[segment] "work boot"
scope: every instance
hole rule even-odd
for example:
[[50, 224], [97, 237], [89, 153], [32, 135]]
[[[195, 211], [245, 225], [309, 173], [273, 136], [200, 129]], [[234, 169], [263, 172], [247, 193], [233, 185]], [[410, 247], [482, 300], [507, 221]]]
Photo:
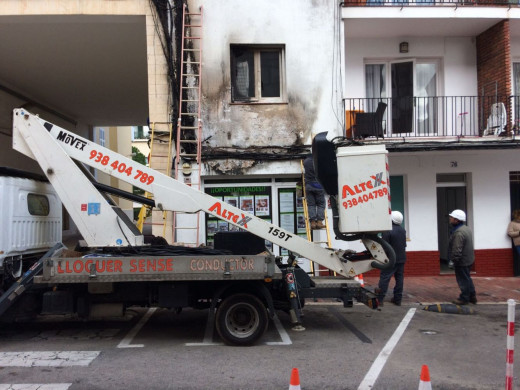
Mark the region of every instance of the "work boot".
[[316, 225], [316, 221], [312, 220], [314, 221], [310, 221], [310, 225], [312, 230], [314, 230], [318, 227]]
[[377, 296], [377, 298], [379, 302], [379, 306], [382, 307], [384, 306], [384, 295], [382, 295], [382, 292], [380, 288], [376, 287], [374, 290], [374, 292]]
[[392, 298], [391, 300], [391, 304], [392, 303], [397, 306], [401, 306], [401, 301], [398, 301], [394, 299], [396, 298]]
[[463, 301], [459, 299], [454, 299], [456, 300], [452, 301], [453, 304], [460, 305], [467, 305], [468, 303], [467, 301]]
[[317, 221], [316, 225], [316, 229], [322, 229], [326, 228], [326, 225], [323, 224], [322, 221]]

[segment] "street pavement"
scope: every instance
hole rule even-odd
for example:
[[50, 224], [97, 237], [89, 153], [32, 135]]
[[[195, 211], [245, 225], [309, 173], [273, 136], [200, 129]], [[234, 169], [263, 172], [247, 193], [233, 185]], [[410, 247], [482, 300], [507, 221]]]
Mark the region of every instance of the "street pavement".
[[[418, 304], [445, 303], [449, 303], [458, 298], [460, 292], [454, 274], [448, 274], [447, 275], [420, 277], [405, 277], [404, 282], [403, 305]], [[476, 290], [478, 304], [506, 303], [510, 299], [514, 299], [520, 303], [520, 277], [472, 277]], [[364, 277], [365, 288], [373, 291], [376, 286], [377, 288], [379, 277]], [[392, 279], [389, 286], [388, 292], [385, 298], [385, 303], [390, 301], [395, 281]]]

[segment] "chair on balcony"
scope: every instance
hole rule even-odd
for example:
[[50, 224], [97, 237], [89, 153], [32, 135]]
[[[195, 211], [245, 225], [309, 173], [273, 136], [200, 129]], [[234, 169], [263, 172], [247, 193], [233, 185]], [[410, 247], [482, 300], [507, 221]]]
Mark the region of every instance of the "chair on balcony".
[[379, 137], [383, 137], [383, 119], [387, 104], [379, 101], [377, 108], [375, 112], [363, 113], [356, 113], [355, 123], [353, 127], [354, 129], [354, 137], [359, 138], [364, 138], [372, 136]]
[[507, 116], [506, 109], [504, 103], [500, 102], [501, 103], [495, 103], [491, 105], [491, 112], [487, 120], [487, 126], [483, 133], [484, 136], [489, 135], [493, 135], [497, 136], [506, 130], [507, 120]]

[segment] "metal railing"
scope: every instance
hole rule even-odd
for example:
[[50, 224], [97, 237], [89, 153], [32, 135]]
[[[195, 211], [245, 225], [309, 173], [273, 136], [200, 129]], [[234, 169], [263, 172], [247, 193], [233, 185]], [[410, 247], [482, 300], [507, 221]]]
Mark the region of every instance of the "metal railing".
[[478, 6], [488, 6], [510, 7], [518, 7], [520, 4], [519, 0], [347, 0], [342, 3], [342, 7], [377, 6], [395, 6], [399, 7], [418, 6], [442, 6], [455, 7]]
[[[471, 137], [494, 136], [513, 136], [519, 134], [520, 124], [520, 96], [496, 96], [438, 96], [426, 97], [416, 96], [393, 98], [350, 98], [344, 99], [345, 116], [345, 133], [347, 137], [361, 138], [372, 137], [394, 138], [413, 137]], [[381, 117], [376, 119], [377, 107], [387, 105]], [[356, 117], [360, 113], [372, 113], [373, 115]], [[372, 122], [371, 127], [367, 128], [367, 116]]]

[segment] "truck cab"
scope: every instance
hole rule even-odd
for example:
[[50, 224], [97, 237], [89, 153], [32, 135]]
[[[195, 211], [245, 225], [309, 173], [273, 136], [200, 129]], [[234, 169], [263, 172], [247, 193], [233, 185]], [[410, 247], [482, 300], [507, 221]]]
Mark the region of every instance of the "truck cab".
[[45, 177], [37, 174], [6, 167], [0, 167], [0, 197], [2, 201], [0, 205], [0, 223], [2, 227], [0, 235], [0, 290], [4, 290], [47, 251], [62, 240], [62, 205], [55, 190]]

